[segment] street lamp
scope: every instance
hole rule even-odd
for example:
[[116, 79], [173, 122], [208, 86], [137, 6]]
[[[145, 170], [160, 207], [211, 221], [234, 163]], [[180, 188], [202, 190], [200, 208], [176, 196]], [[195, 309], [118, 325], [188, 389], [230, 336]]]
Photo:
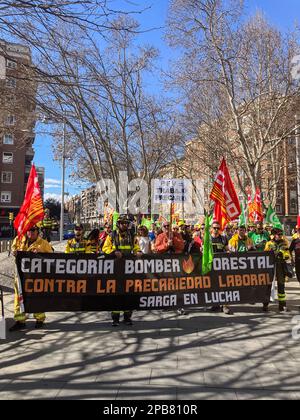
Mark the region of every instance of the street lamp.
[[63, 124], [63, 140], [62, 161], [62, 172], [61, 193], [61, 206], [60, 227], [60, 242], [64, 241], [63, 240], [64, 220], [64, 206], [65, 186], [65, 165], [66, 145], [66, 117], [64, 113]]
[[300, 148], [300, 115], [296, 113], [295, 119], [296, 127], [295, 125], [295, 130], [296, 150], [296, 165], [297, 183], [297, 193], [298, 213], [299, 216], [300, 212]]

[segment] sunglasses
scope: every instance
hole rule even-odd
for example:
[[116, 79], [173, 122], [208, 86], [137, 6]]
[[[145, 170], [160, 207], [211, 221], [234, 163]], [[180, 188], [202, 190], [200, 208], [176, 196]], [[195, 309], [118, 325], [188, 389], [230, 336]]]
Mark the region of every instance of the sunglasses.
[[34, 228], [33, 228], [28, 231], [30, 232], [36, 232], [40, 229]]
[[220, 227], [213, 227], [214, 230], [220, 230]]

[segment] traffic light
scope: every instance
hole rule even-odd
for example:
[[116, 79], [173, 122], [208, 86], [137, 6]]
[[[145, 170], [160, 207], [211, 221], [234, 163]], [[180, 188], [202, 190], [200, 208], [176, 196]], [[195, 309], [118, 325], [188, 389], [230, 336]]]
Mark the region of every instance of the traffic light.
[[14, 213], [10, 212], [9, 215], [9, 220], [12, 221], [14, 220]]

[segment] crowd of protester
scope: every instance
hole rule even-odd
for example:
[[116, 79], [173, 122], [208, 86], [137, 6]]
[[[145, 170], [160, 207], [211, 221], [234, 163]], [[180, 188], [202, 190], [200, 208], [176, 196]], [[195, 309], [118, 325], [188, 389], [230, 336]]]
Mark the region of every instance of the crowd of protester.
[[[145, 224], [139, 225], [127, 216], [120, 216], [114, 227], [109, 223], [105, 223], [103, 227], [95, 229], [85, 236], [84, 227], [80, 224], [75, 225], [74, 230], [75, 237], [67, 242], [65, 253], [74, 254], [88, 253], [113, 255], [117, 258], [122, 258], [131, 255], [139, 256], [157, 254], [195, 254], [202, 255], [205, 230], [205, 224], [191, 225], [182, 220], [175, 224], [170, 222], [152, 223], [149, 230]], [[274, 252], [276, 257], [276, 277], [278, 289], [279, 312], [287, 312], [285, 286], [287, 278], [293, 276], [293, 267], [295, 268], [298, 281], [300, 282], [300, 228], [296, 227], [291, 245], [281, 229], [275, 229], [270, 225], [264, 225], [260, 222], [246, 226], [236, 223], [227, 225], [223, 232], [218, 222], [213, 221], [210, 231], [210, 237], [214, 254], [221, 253], [245, 253], [257, 251]], [[33, 227], [21, 242], [16, 239], [13, 245], [13, 252], [28, 250], [35, 252], [49, 252], [49, 247], [46, 240], [40, 238], [38, 227]], [[25, 327], [25, 318], [16, 302], [15, 307], [15, 319], [16, 323], [10, 330], [14, 331]], [[227, 316], [234, 313], [228, 305], [211, 307], [212, 311], [216, 312], [223, 311]], [[113, 326], [119, 326], [121, 311], [113, 311], [112, 316]], [[132, 311], [124, 311], [124, 322], [128, 325], [132, 325]], [[37, 328], [42, 327], [44, 320], [44, 314], [36, 314]], [[269, 301], [263, 305], [263, 312], [269, 312]], [[184, 314], [184, 309], [179, 307], [178, 314]]]

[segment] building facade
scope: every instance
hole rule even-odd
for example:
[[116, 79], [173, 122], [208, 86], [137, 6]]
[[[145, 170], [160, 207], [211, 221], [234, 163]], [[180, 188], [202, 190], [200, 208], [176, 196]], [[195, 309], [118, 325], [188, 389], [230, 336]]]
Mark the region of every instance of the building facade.
[[5, 237], [9, 236], [10, 230], [9, 213], [13, 213], [16, 216], [22, 204], [30, 171], [31, 165], [34, 155], [33, 145], [35, 136], [34, 131], [36, 119], [35, 108], [36, 85], [32, 80], [32, 61], [30, 49], [24, 46], [10, 43], [0, 40], [0, 105], [1, 109], [0, 122], [0, 237]]
[[101, 221], [101, 216], [97, 210], [97, 206], [98, 194], [95, 186], [93, 186], [85, 190], [84, 190], [79, 194], [70, 198], [65, 204], [65, 209], [68, 213], [70, 222], [75, 224], [80, 223], [84, 224], [88, 228], [97, 227]]

